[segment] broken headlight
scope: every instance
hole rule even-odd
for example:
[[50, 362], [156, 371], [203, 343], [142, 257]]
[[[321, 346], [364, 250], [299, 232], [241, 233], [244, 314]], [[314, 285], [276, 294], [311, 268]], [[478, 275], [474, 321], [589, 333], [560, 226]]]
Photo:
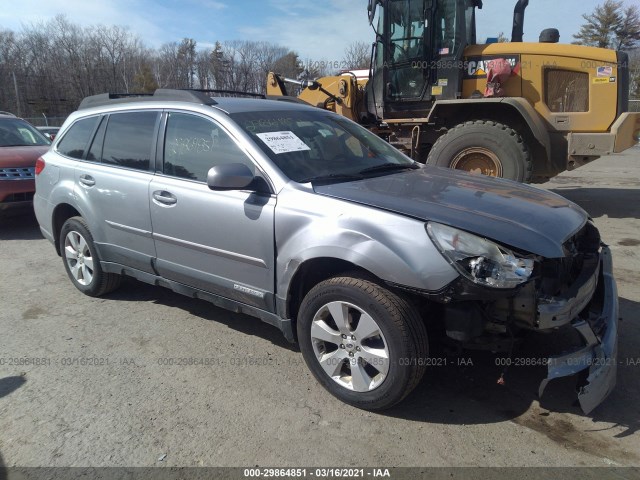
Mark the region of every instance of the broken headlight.
[[513, 252], [506, 248], [488, 240], [461, 230], [440, 224], [431, 222], [427, 226], [427, 232], [441, 252], [463, 276], [478, 284], [495, 288], [510, 289], [528, 281], [531, 276], [534, 266], [534, 259], [518, 258]]

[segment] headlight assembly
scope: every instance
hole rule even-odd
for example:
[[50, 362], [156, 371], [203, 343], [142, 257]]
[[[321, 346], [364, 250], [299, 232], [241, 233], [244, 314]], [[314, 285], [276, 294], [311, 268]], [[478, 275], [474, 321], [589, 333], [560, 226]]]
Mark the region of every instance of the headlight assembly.
[[440, 251], [462, 275], [475, 283], [489, 287], [505, 289], [514, 288], [528, 281], [533, 271], [534, 265], [534, 259], [520, 258], [508, 249], [488, 240], [461, 230], [437, 223], [429, 222], [427, 226], [427, 232], [434, 243]]

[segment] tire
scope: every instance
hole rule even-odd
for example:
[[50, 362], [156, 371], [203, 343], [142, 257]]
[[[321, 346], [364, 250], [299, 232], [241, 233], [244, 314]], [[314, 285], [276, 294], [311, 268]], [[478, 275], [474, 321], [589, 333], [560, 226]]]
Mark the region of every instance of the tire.
[[60, 252], [67, 274], [76, 288], [88, 296], [97, 297], [113, 291], [119, 287], [122, 277], [117, 274], [104, 272], [100, 265], [100, 259], [91, 234], [86, 223], [82, 217], [71, 217], [62, 225], [60, 236]]
[[522, 137], [514, 130], [505, 125], [487, 120], [465, 122], [451, 129], [437, 140], [430, 152], [427, 160], [427, 164], [489, 175], [526, 183], [531, 181], [533, 167], [530, 153]]
[[370, 281], [349, 277], [335, 277], [320, 283], [310, 290], [303, 300], [299, 312], [297, 324], [298, 341], [305, 362], [319, 383], [334, 396], [346, 403], [365, 410], [381, 410], [389, 408], [401, 401], [417, 386], [425, 371], [428, 352], [427, 332], [423, 321], [411, 304], [384, 288]]

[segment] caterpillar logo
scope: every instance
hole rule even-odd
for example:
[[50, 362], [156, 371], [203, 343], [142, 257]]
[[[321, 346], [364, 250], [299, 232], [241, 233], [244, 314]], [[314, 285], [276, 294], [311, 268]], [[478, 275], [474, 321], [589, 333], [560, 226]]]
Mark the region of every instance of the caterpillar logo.
[[505, 59], [511, 66], [514, 70], [520, 62], [520, 55], [511, 55], [509, 56], [496, 56], [474, 57], [469, 57], [465, 63], [464, 79], [469, 79], [486, 78], [488, 69], [490, 68], [490, 62], [499, 59]]

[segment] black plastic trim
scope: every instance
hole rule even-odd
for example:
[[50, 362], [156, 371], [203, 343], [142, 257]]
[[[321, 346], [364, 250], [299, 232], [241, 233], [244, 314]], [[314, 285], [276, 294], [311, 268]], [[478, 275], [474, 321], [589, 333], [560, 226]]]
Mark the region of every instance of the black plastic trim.
[[630, 85], [629, 62], [629, 57], [627, 53], [620, 51], [617, 52], [618, 70], [618, 89], [617, 112], [616, 118], [620, 117], [621, 114], [629, 111], [629, 95]]
[[83, 99], [77, 110], [108, 105], [156, 101], [177, 101], [208, 105], [215, 105], [218, 103], [212, 98], [201, 91], [191, 90], [165, 89], [157, 89], [153, 94], [145, 93], [132, 93], [128, 94], [118, 93], [106, 93], [90, 96]]
[[242, 313], [259, 319], [278, 328], [289, 342], [295, 343], [295, 338], [291, 319], [282, 318], [276, 314], [218, 295], [217, 295], [173, 281], [169, 280], [165, 278], [116, 263], [106, 262], [101, 262], [101, 266], [104, 272], [126, 275], [148, 284], [165, 287], [170, 289], [175, 292], [192, 298], [201, 299], [209, 302], [218, 307], [237, 313]]

